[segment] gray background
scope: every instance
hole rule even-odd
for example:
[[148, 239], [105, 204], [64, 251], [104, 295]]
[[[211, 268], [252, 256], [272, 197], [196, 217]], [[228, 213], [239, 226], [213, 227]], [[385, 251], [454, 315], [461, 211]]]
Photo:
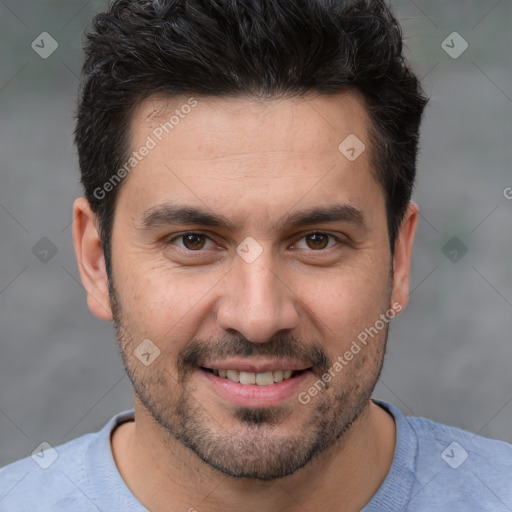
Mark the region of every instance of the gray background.
[[[411, 299], [407, 312], [392, 323], [387, 360], [375, 397], [390, 401], [406, 412], [512, 442], [512, 340], [512, 265], [511, 201], [503, 193], [512, 183], [510, 147], [512, 110], [511, 41], [512, 1], [408, 0], [392, 2], [404, 28], [408, 56], [431, 98], [423, 126], [418, 182], [415, 196], [422, 214], [413, 257]], [[130, 387], [118, 355], [112, 326], [93, 317], [88, 311], [73, 252], [70, 225], [73, 199], [81, 194], [75, 150], [72, 143], [73, 118], [81, 59], [81, 34], [93, 15], [106, 5], [101, 1], [71, 1], [0, 0], [0, 466], [30, 454], [42, 440], [56, 445], [102, 426], [114, 414], [131, 407]], [[42, 59], [30, 45], [44, 31], [51, 33], [60, 46], [48, 59]], [[469, 47], [457, 60], [450, 57], [440, 45], [455, 30], [469, 43]], [[44, 237], [48, 237], [59, 251], [45, 264], [31, 250]], [[463, 244], [469, 251], [458, 261], [451, 261], [453, 247], [462, 255]]]

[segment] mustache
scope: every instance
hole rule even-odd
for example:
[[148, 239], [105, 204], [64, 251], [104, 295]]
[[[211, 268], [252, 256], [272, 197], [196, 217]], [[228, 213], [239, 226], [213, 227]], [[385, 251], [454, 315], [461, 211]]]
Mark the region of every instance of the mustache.
[[234, 337], [229, 336], [206, 340], [193, 339], [186, 344], [178, 354], [177, 363], [177, 368], [180, 380], [184, 380], [187, 374], [196, 369], [206, 360], [214, 360], [232, 357], [247, 357], [288, 358], [300, 361], [308, 365], [314, 373], [320, 376], [326, 373], [332, 365], [332, 361], [319, 342], [314, 341], [310, 343], [305, 343], [297, 337], [289, 336], [277, 336], [264, 343], [254, 343], [241, 336]]

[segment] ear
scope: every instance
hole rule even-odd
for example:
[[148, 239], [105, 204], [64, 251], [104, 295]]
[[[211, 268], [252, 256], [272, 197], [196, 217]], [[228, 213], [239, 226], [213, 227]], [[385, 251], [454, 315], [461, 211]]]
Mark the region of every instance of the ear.
[[405, 309], [409, 300], [410, 272], [410, 266], [415, 235], [419, 217], [419, 209], [416, 203], [410, 202], [407, 207], [403, 220], [395, 241], [395, 250], [393, 260], [393, 286], [391, 298], [391, 304], [398, 303]]
[[90, 311], [100, 319], [111, 321], [113, 317], [110, 302], [107, 276], [103, 251], [97, 227], [97, 219], [86, 198], [80, 197], [73, 204], [73, 241], [78, 265], [82, 283], [87, 293], [87, 301]]

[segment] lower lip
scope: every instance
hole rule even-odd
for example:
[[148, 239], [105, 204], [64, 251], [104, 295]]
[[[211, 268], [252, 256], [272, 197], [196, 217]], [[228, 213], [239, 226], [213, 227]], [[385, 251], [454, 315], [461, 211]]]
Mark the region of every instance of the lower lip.
[[305, 382], [312, 372], [309, 370], [303, 371], [295, 376], [277, 383], [265, 386], [253, 385], [246, 385], [234, 382], [226, 378], [219, 377], [207, 371], [200, 369], [199, 374], [213, 387], [216, 392], [236, 405], [248, 407], [265, 407], [277, 405], [292, 396], [297, 397], [300, 390], [305, 388]]

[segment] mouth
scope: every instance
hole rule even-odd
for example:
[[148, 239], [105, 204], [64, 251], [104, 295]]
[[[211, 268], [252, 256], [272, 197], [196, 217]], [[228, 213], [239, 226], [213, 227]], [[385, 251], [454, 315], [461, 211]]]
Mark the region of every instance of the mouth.
[[281, 405], [286, 401], [296, 398], [301, 389], [305, 389], [309, 378], [314, 376], [313, 369], [304, 365], [283, 362], [255, 364], [240, 360], [235, 361], [206, 364], [198, 368], [198, 374], [209, 389], [214, 392], [217, 397], [233, 405], [245, 407], [267, 407]]
[[223, 378], [235, 383], [239, 383], [243, 385], [267, 386], [276, 384], [293, 378], [310, 369], [296, 370], [289, 369], [285, 370], [272, 370], [264, 372], [254, 372], [232, 369], [216, 369], [201, 367], [201, 369], [214, 375], [217, 377]]

